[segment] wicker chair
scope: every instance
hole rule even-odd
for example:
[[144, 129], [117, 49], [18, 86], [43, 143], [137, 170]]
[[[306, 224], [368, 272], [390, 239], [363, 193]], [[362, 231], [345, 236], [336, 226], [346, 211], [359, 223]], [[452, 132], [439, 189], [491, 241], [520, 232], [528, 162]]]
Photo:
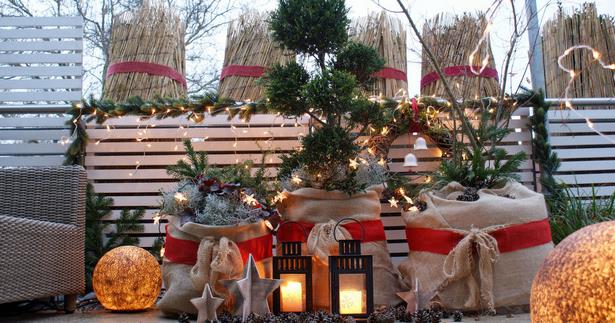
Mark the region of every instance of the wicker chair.
[[65, 294], [65, 312], [74, 312], [77, 294], [84, 292], [85, 197], [86, 185], [86, 172], [82, 167], [76, 166], [54, 167], [0, 168], [0, 303], [13, 302]]

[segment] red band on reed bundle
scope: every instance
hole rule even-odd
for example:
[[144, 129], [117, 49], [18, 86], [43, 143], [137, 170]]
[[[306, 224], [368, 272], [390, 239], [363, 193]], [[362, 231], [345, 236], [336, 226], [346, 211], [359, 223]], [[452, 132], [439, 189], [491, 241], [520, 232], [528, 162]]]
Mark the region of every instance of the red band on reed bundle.
[[223, 68], [221, 73], [220, 80], [221, 82], [225, 78], [231, 76], [254, 77], [259, 77], [263, 75], [265, 71], [265, 68], [261, 66], [236, 65], [228, 65]]
[[123, 62], [115, 63], [110, 65], [107, 70], [106, 77], [107, 78], [114, 74], [123, 73], [144, 73], [152, 75], [164, 76], [169, 78], [175, 81], [180, 84], [185, 88], [187, 84], [184, 76], [174, 69], [168, 66], [164, 65], [146, 62], [134, 61]]
[[387, 67], [384, 68], [372, 74], [372, 77], [379, 78], [390, 79], [394, 79], [403, 81], [407, 82], [407, 76], [405, 72], [401, 70], [393, 68]]
[[421, 131], [421, 129], [419, 121], [419, 112], [418, 103], [416, 99], [417, 98], [412, 98], [411, 101], [411, 105], [413, 112], [413, 118], [410, 120], [409, 131], [410, 132], [412, 133]]
[[[361, 239], [363, 235], [363, 227], [365, 234], [361, 242], [370, 242], [386, 240], [385, 230], [381, 220], [371, 220], [369, 221], [362, 221], [359, 223], [353, 222], [340, 225], [345, 228], [349, 232], [353, 239]], [[278, 241], [296, 241], [307, 242], [307, 238], [304, 233], [301, 227], [288, 225], [286, 226], [279, 226], [284, 229], [277, 232], [277, 237]], [[315, 225], [315, 223], [297, 222], [309, 233]]]
[[[552, 241], [550, 228], [548, 219], [535, 221], [522, 224], [514, 225], [490, 232], [489, 235], [495, 238], [500, 252], [510, 252], [546, 244]], [[464, 235], [454, 232], [440, 229], [422, 228], [416, 228], [406, 228], [406, 233], [408, 245], [411, 251], [416, 251], [447, 255], [451, 252], [464, 237]]]
[[[462, 76], [477, 77], [494, 78], [498, 81], [498, 74], [496, 69], [491, 68], [487, 67], [482, 70], [478, 75], [472, 72], [472, 68], [476, 71], [480, 71], [481, 67], [479, 66], [448, 66], [450, 67], [445, 67], [442, 71], [445, 76]], [[439, 75], [435, 71], [425, 75], [421, 80], [421, 89], [428, 85], [440, 79]]]
[[[199, 242], [191, 240], [187, 240], [175, 238], [168, 233], [168, 224], [166, 228], [165, 252], [164, 257], [174, 263], [178, 263], [188, 265], [195, 265], [197, 261], [197, 254], [199, 246]], [[250, 254], [252, 254], [255, 261], [260, 261], [260, 260], [272, 257], [273, 238], [271, 234], [265, 234], [265, 235], [236, 243], [240, 251], [244, 264], [246, 263]]]

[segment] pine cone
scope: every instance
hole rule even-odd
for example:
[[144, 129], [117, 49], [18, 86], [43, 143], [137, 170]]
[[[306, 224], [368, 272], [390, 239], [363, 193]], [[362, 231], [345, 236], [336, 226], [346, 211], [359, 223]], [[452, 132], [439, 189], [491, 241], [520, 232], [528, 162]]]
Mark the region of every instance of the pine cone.
[[463, 194], [459, 195], [456, 199], [459, 201], [463, 201], [470, 202], [476, 201], [480, 198], [477, 192], [477, 189], [472, 187], [467, 187], [469, 188], [465, 188]]
[[453, 318], [454, 322], [461, 322], [463, 317], [463, 313], [460, 311], [455, 311], [453, 314]]

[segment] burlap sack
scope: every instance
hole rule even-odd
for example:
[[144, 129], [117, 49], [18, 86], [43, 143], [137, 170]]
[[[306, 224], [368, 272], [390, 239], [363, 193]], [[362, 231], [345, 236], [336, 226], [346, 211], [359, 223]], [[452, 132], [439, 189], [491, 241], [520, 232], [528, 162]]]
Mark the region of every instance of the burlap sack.
[[272, 277], [271, 258], [272, 238], [268, 229], [263, 221], [255, 223], [230, 226], [210, 226], [190, 222], [180, 226], [178, 217], [170, 217], [167, 229], [167, 236], [162, 267], [163, 281], [167, 291], [157, 305], [160, 310], [166, 314], [176, 314], [184, 312], [192, 314], [198, 313], [189, 299], [201, 296], [206, 283], [209, 283], [214, 294], [225, 299], [225, 303], [220, 309], [232, 310], [234, 300], [222, 285], [220, 280], [240, 278], [249, 253], [254, 255], [257, 267], [262, 277]]
[[[362, 193], [358, 193], [351, 196], [343, 192], [304, 188], [288, 193], [286, 198], [277, 207], [284, 220], [315, 224], [309, 233], [307, 241], [307, 248], [308, 254], [314, 255], [313, 268], [313, 304], [315, 309], [329, 310], [330, 304], [328, 262], [328, 256], [337, 254], [338, 245], [333, 236], [333, 230], [337, 221], [349, 217], [362, 222], [377, 221], [382, 232], [383, 239], [378, 241], [362, 242], [362, 254], [373, 255], [374, 281], [374, 305], [393, 305], [401, 302], [395, 293], [403, 290], [401, 276], [392, 264], [380, 219], [381, 206], [379, 197], [383, 190], [383, 186], [373, 186]], [[352, 236], [341, 224], [337, 230], [337, 239], [348, 239]], [[377, 228], [364, 227], [369, 232]]]
[[427, 203], [426, 211], [404, 212], [402, 215], [407, 227], [406, 231], [410, 250], [408, 259], [400, 265], [399, 269], [407, 283], [413, 285], [418, 279], [419, 305], [423, 306], [436, 297], [446, 308], [468, 310], [488, 310], [493, 311], [497, 308], [515, 307], [528, 304], [532, 280], [539, 267], [553, 246], [551, 239], [546, 207], [543, 196], [516, 182], [510, 182], [500, 189], [488, 189], [478, 190], [479, 200], [472, 202], [457, 201], [456, 197], [463, 193], [464, 187], [454, 181], [441, 190], [422, 194], [420, 198]]

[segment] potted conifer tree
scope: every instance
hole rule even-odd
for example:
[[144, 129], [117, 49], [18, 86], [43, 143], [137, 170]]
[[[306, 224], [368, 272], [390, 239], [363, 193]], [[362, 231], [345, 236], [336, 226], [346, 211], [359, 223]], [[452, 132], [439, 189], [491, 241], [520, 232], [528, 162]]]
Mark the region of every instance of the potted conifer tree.
[[[304, 64], [293, 62], [273, 67], [264, 77], [268, 109], [288, 117], [310, 115], [313, 122], [312, 130], [302, 140], [302, 148], [283, 157], [278, 177], [285, 191], [277, 196], [278, 208], [283, 220], [300, 222], [310, 231], [307, 240], [308, 251], [317, 257], [314, 279], [319, 282], [314, 295], [315, 309], [328, 309], [329, 302], [328, 277], [327, 255], [336, 253], [337, 244], [334, 237], [362, 239], [362, 253], [373, 255], [376, 266], [374, 272], [375, 305], [388, 305], [400, 302], [395, 293], [401, 290], [399, 275], [392, 265], [380, 216], [380, 197], [389, 175], [384, 160], [379, 160], [360, 146], [358, 135], [383, 118], [381, 105], [366, 98], [364, 89], [369, 86], [372, 73], [382, 68], [384, 63], [374, 49], [348, 40], [348, 11], [344, 0], [282, 0], [270, 19], [270, 28], [274, 39], [284, 48], [296, 52]], [[283, 226], [278, 235], [278, 240], [284, 240], [293, 226]], [[335, 223], [349, 216], [361, 224], [344, 222], [334, 231]]]

